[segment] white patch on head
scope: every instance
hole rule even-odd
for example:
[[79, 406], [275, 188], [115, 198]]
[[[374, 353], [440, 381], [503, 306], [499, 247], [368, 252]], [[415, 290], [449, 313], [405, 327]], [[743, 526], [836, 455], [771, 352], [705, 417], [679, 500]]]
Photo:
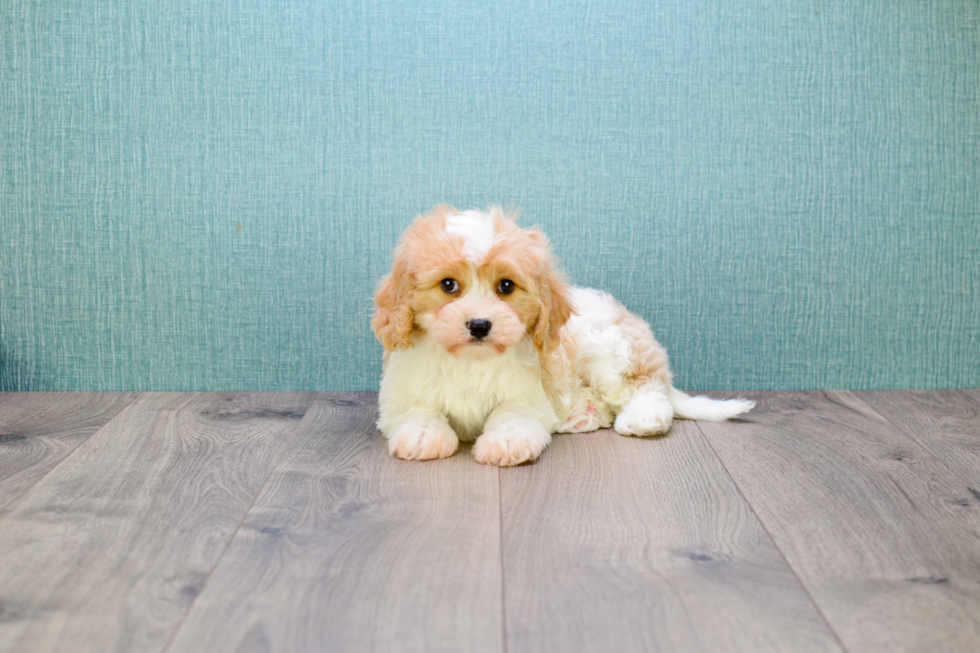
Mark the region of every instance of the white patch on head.
[[492, 246], [494, 241], [494, 222], [491, 215], [478, 211], [473, 210], [446, 217], [446, 232], [463, 238], [464, 243], [463, 254], [473, 261], [479, 261], [484, 257]]

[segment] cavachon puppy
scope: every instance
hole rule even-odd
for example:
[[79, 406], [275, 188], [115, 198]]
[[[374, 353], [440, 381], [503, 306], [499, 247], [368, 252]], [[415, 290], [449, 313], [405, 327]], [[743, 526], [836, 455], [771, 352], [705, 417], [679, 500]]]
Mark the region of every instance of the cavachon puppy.
[[387, 439], [391, 456], [421, 461], [452, 456], [461, 440], [476, 440], [471, 452], [479, 463], [508, 466], [535, 460], [550, 442], [552, 433], [584, 432], [612, 426], [621, 435], [652, 436], [667, 432], [674, 418], [722, 421], [752, 409], [754, 402], [692, 397], [674, 388], [667, 355], [645, 322], [602, 291], [568, 286], [557, 269], [545, 235], [534, 229], [523, 229], [499, 208], [461, 211], [442, 204], [412, 223], [395, 249], [392, 271], [377, 285], [373, 330], [386, 351], [379, 400], [379, 427]]

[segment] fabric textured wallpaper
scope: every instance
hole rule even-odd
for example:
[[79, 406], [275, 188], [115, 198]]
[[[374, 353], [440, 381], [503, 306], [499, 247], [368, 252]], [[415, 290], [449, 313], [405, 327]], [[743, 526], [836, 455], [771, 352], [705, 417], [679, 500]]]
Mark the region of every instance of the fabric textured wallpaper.
[[649, 321], [671, 353], [678, 387], [691, 389], [980, 387], [980, 4], [975, 1], [869, 0], [786, 2], [683, 0], [603, 2], [325, 2], [317, 0], [214, 0], [203, 2], [104, 0], [0, 3], [0, 390], [376, 389], [382, 353], [369, 328], [372, 292], [401, 230], [419, 213], [444, 200], [462, 208], [496, 203], [523, 208], [525, 223], [544, 227], [573, 282], [608, 290]]

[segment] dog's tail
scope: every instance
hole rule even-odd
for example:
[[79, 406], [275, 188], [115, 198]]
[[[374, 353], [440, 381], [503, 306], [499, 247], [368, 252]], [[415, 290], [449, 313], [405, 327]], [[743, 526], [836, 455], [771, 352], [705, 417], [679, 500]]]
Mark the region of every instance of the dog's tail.
[[743, 399], [717, 400], [702, 396], [691, 396], [672, 387], [667, 392], [669, 400], [674, 409], [675, 417], [685, 419], [711, 421], [724, 421], [736, 416], [747, 412], [756, 406], [754, 401]]

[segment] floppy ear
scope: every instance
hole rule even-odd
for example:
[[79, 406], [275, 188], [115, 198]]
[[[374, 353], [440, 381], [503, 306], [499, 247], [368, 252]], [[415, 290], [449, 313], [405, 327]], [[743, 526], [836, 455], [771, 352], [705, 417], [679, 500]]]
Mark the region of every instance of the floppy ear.
[[538, 351], [549, 352], [557, 346], [559, 339], [559, 331], [572, 315], [573, 311], [569, 288], [558, 271], [552, 267], [550, 256], [543, 264], [547, 269], [543, 272], [540, 282], [540, 297], [541, 307], [539, 317], [534, 329], [533, 340]]
[[413, 327], [414, 316], [410, 304], [410, 295], [408, 285], [407, 273], [396, 252], [396, 261], [390, 274], [385, 276], [378, 284], [374, 298], [376, 309], [371, 325], [377, 338], [386, 350], [406, 349], [412, 346], [410, 337]]

